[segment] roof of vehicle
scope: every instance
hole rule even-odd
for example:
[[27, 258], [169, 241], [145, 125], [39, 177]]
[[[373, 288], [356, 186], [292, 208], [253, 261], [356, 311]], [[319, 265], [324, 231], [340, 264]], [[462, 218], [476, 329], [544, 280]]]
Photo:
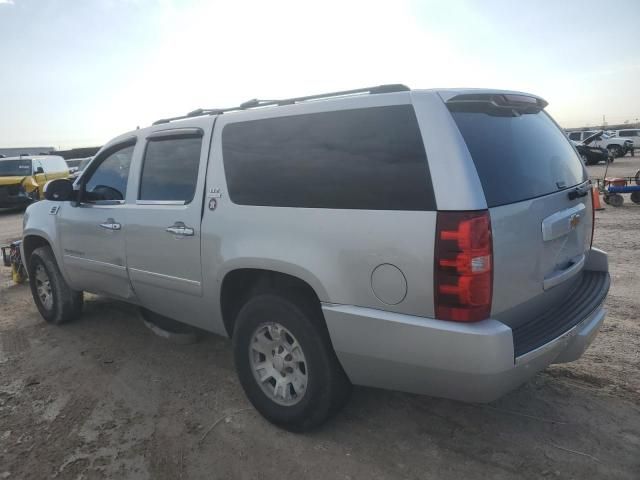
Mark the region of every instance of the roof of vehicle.
[[459, 96], [510, 95], [532, 98], [542, 108], [547, 107], [547, 102], [541, 97], [524, 92], [495, 89], [467, 88], [439, 89], [423, 89], [413, 90], [402, 84], [388, 84], [371, 87], [318, 94], [275, 100], [262, 100], [255, 98], [243, 103], [236, 107], [224, 108], [198, 109], [181, 116], [166, 118], [155, 121], [153, 125], [165, 124], [173, 121], [196, 117], [242, 111], [257, 108], [298, 104], [312, 101], [333, 100], [344, 98], [352, 98], [353, 96], [374, 95], [404, 92], [431, 92], [439, 94], [445, 102]]
[[61, 156], [53, 155], [20, 155], [22, 156], [17, 156], [0, 158], [0, 161], [7, 160], [45, 160], [51, 158], [62, 158]]
[[181, 116], [166, 118], [155, 121], [151, 126], [126, 132], [112, 139], [101, 148], [98, 153], [136, 138], [140, 135], [153, 130], [156, 127], [177, 121], [192, 119], [205, 116], [214, 116], [222, 114], [240, 114], [245, 111], [270, 107], [298, 105], [313, 102], [332, 101], [370, 95], [392, 94], [431, 93], [437, 94], [446, 102], [458, 96], [471, 95], [516, 95], [529, 97], [536, 100], [540, 108], [546, 107], [547, 103], [543, 98], [529, 93], [509, 90], [482, 88], [454, 88], [412, 89], [402, 84], [388, 84], [365, 88], [318, 94], [308, 96], [274, 100], [267, 100], [253, 99], [243, 103], [236, 107], [224, 108], [198, 109]]

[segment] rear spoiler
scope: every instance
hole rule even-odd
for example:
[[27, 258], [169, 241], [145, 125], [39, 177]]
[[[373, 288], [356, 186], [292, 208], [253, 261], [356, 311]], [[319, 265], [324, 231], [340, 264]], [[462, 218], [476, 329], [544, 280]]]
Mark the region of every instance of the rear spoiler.
[[482, 111], [499, 115], [537, 113], [544, 109], [549, 103], [540, 98], [524, 94], [508, 93], [472, 93], [470, 94], [462, 94], [454, 96], [445, 102], [451, 111]]

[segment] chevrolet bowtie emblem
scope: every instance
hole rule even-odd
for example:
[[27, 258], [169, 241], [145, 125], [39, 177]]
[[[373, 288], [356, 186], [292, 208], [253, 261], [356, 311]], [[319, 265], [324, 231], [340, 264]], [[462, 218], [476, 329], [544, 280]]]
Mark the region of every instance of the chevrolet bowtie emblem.
[[575, 229], [579, 224], [581, 220], [581, 216], [578, 214], [573, 214], [570, 218], [570, 225], [571, 229]]

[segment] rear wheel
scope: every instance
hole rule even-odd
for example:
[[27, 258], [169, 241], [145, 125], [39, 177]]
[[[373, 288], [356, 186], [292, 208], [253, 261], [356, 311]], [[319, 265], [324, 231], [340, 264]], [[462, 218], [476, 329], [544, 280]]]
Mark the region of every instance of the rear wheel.
[[290, 431], [306, 431], [322, 424], [342, 407], [348, 398], [351, 386], [335, 355], [320, 309], [294, 296], [286, 296], [276, 292], [265, 292], [254, 295], [242, 308], [237, 317], [233, 336], [235, 361], [240, 381], [247, 396], [256, 409], [271, 422]]
[[631, 201], [636, 204], [640, 204], [640, 192], [639, 192], [635, 191], [637, 192], [632, 192], [630, 196]]
[[618, 145], [611, 145], [607, 147], [607, 148], [612, 158], [611, 162], [614, 158], [621, 157], [624, 155], [624, 150]]
[[54, 324], [62, 324], [79, 317], [82, 311], [83, 299], [83, 293], [71, 289], [62, 276], [58, 267], [53, 253], [50, 247], [46, 246], [35, 249], [28, 260], [28, 269], [31, 291], [37, 308], [44, 319], [48, 322]]

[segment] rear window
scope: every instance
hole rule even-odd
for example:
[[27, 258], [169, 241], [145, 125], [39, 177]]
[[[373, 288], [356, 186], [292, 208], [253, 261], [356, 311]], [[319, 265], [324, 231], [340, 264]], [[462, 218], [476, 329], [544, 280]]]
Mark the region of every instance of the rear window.
[[0, 160], [0, 176], [30, 176], [32, 173], [32, 161], [29, 159], [25, 160]]
[[222, 133], [223, 158], [230, 198], [235, 204], [291, 207], [386, 210], [435, 210], [435, 203], [422, 139], [413, 108], [410, 104], [289, 116], [227, 124]]
[[479, 111], [470, 112], [456, 107], [451, 113], [466, 143], [475, 164], [489, 207], [513, 203], [545, 195], [579, 184], [586, 180], [586, 175], [581, 162], [565, 135], [543, 110], [537, 113], [526, 113], [514, 116], [500, 116]]

